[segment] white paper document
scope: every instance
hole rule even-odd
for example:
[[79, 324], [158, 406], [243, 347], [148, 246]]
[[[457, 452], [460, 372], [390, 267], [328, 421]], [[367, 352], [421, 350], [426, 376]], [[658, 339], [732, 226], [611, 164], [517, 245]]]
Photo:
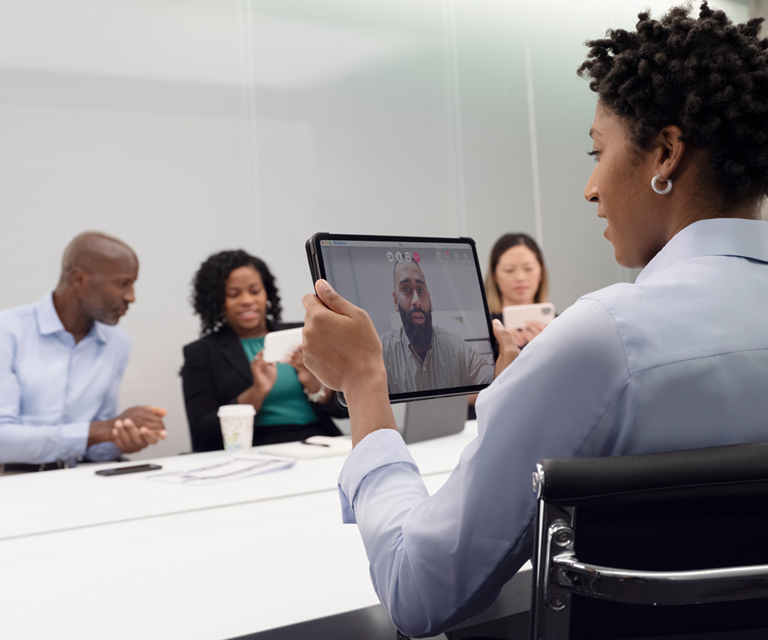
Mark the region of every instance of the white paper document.
[[295, 459], [275, 457], [262, 454], [241, 454], [206, 466], [151, 475], [147, 479], [176, 484], [184, 484], [196, 486], [206, 485], [234, 480], [258, 474], [289, 468], [295, 464]]
[[304, 459], [343, 455], [348, 455], [352, 449], [351, 438], [347, 436], [336, 436], [336, 437], [316, 435], [310, 437], [303, 441], [289, 442], [271, 445], [265, 445], [259, 448], [267, 454], [300, 459]]

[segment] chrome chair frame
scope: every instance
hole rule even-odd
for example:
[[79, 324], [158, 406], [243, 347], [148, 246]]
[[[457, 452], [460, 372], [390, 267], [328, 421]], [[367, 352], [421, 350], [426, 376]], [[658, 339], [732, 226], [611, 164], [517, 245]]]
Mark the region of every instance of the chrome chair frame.
[[[532, 640], [551, 640], [571, 637], [571, 607], [573, 594], [607, 601], [654, 606], [702, 604], [768, 598], [768, 564], [703, 568], [680, 571], [623, 569], [580, 561], [577, 554], [578, 512], [584, 506], [609, 509], [643, 502], [645, 508], [656, 499], [686, 501], [698, 496], [728, 500], [744, 491], [748, 500], [768, 497], [768, 443], [736, 445], [670, 453], [608, 458], [554, 459], [540, 461], [533, 475], [533, 488], [538, 500], [536, 546], [533, 557], [534, 579], [530, 630]], [[760, 536], [763, 531], [753, 531], [753, 536]], [[697, 544], [694, 534], [690, 544]]]

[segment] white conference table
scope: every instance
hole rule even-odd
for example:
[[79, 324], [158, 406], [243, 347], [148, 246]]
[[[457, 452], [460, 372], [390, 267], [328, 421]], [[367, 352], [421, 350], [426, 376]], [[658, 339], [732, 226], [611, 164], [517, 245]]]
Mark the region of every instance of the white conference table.
[[[300, 460], [289, 469], [207, 486], [171, 485], [147, 479], [148, 473], [109, 477], [95, 476], [94, 471], [107, 465], [89, 465], [73, 469], [0, 477], [0, 635], [10, 638], [137, 638], [221, 640], [243, 637], [265, 640], [316, 638], [394, 639], [396, 633], [370, 585], [366, 555], [356, 527], [341, 524], [336, 482], [344, 456]], [[470, 422], [462, 433], [409, 446], [431, 493], [441, 487], [458, 461], [462, 449], [476, 434], [476, 424]], [[530, 598], [530, 568], [527, 564], [488, 611], [471, 622], [490, 620], [528, 610]], [[197, 468], [229, 456], [224, 451], [157, 459], [165, 471]]]

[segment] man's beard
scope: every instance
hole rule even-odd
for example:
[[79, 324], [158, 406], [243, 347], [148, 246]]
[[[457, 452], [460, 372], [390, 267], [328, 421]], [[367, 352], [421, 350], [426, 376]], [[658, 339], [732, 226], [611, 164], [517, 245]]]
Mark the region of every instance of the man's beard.
[[[414, 350], [419, 353], [423, 353], [427, 351], [431, 343], [433, 333], [432, 320], [432, 314], [431, 310], [416, 308], [405, 310], [401, 307], [399, 310], [404, 330]], [[425, 321], [423, 325], [418, 325], [413, 322], [412, 315], [417, 312], [424, 315]]]

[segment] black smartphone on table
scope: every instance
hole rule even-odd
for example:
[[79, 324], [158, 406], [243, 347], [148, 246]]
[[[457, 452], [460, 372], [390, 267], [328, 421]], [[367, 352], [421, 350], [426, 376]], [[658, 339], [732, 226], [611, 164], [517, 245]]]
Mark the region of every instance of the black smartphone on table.
[[[496, 344], [493, 335], [475, 243], [471, 238], [453, 238], [317, 233], [306, 242], [306, 251], [313, 280], [326, 279], [339, 294], [368, 313], [382, 341], [391, 403], [473, 393], [480, 391], [493, 381]], [[336, 392], [338, 402], [346, 407], [342, 394]]]
[[161, 465], [153, 464], [141, 464], [137, 465], [133, 465], [108, 468], [95, 471], [95, 474], [103, 476], [113, 476], [148, 471], [158, 470], [162, 469]]

